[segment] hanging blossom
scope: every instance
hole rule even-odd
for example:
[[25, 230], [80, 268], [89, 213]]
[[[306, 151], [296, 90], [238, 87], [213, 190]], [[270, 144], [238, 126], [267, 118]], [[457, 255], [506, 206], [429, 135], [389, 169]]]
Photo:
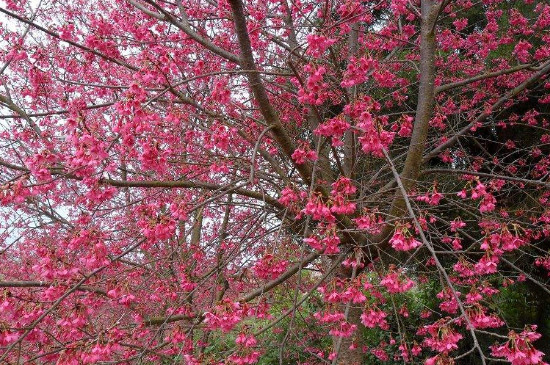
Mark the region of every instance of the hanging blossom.
[[507, 252], [515, 250], [527, 244], [527, 240], [519, 236], [517, 229], [513, 234], [505, 225], [500, 232], [495, 232], [485, 236], [483, 243], [481, 245], [481, 249], [498, 253]]
[[256, 338], [252, 335], [247, 335], [241, 332], [237, 337], [235, 341], [238, 347], [238, 353], [234, 354], [229, 357], [229, 363], [239, 364], [240, 365], [253, 364], [257, 363], [261, 354], [259, 351], [254, 350], [257, 344]]
[[342, 321], [345, 319], [345, 314], [342, 312], [335, 312], [335, 313], [328, 311], [324, 312], [314, 312], [313, 317], [319, 321], [321, 323], [334, 323]]
[[465, 224], [459, 216], [452, 221], [450, 223], [450, 228], [451, 232], [455, 232], [460, 229], [466, 226], [466, 222]]
[[298, 91], [298, 99], [301, 103], [315, 105], [322, 105], [327, 99], [329, 94], [328, 90], [330, 85], [324, 81], [324, 76], [328, 70], [323, 66], [316, 66], [309, 64], [304, 67], [304, 71], [310, 74], [307, 80], [305, 87], [300, 87]]
[[332, 328], [328, 333], [332, 336], [341, 337], [351, 337], [354, 332], [356, 331], [357, 327], [357, 325], [351, 324], [349, 322], [343, 321], [339, 323], [339, 326], [335, 327]]
[[425, 326], [416, 333], [420, 335], [430, 336], [424, 339], [424, 344], [433, 350], [442, 353], [447, 354], [451, 351], [458, 349], [458, 341], [464, 337], [461, 334], [455, 331], [448, 323], [452, 320], [447, 317], [440, 320], [430, 325]]
[[353, 219], [359, 230], [364, 230], [371, 234], [376, 234], [380, 233], [384, 223], [384, 219], [374, 211], [365, 210], [363, 215], [357, 218]]
[[302, 211], [303, 214], [309, 215], [315, 220], [328, 222], [330, 223], [335, 221], [335, 218], [331, 212], [330, 208], [323, 202], [322, 198], [318, 195], [314, 195], [313, 197], [309, 199], [305, 207]]
[[140, 163], [141, 161], [142, 167], [146, 170], [153, 170], [158, 172], [162, 172], [166, 170], [167, 157], [172, 151], [168, 149], [161, 151], [158, 143], [154, 142], [153, 143], [146, 141], [144, 141], [141, 146], [143, 151], [139, 158]]
[[207, 323], [208, 327], [212, 329], [220, 329], [224, 332], [228, 332], [232, 330], [242, 320], [245, 315], [244, 309], [239, 302], [233, 302], [227, 299], [226, 299], [220, 304], [214, 307], [214, 311], [205, 313], [205, 323]]
[[352, 104], [349, 104], [344, 107], [344, 113], [348, 115], [351, 119], [357, 120], [356, 129], [363, 133], [358, 139], [361, 144], [362, 151], [367, 154], [371, 154], [376, 157], [383, 157], [383, 149], [387, 149], [392, 143], [396, 132], [386, 131], [384, 127], [388, 125], [388, 121], [387, 117], [381, 117], [377, 118], [373, 116], [372, 112], [376, 112], [380, 110], [380, 104], [373, 100], [369, 97], [365, 96], [364, 98]]
[[418, 247], [422, 245], [422, 243], [414, 238], [410, 233], [409, 229], [411, 225], [407, 224], [400, 224], [402, 225], [397, 225], [394, 234], [389, 242], [395, 250], [402, 251], [407, 251]]
[[435, 296], [442, 301], [439, 306], [441, 310], [451, 314], [457, 313], [459, 307], [456, 297], [460, 297], [461, 293], [457, 291], [453, 294], [452, 289], [446, 288], [440, 292]]
[[49, 150], [44, 150], [40, 153], [36, 154], [30, 158], [26, 159], [25, 163], [33, 175], [39, 180], [50, 180], [52, 177], [49, 168], [55, 164], [60, 158]]
[[271, 280], [276, 278], [286, 271], [288, 265], [288, 261], [284, 260], [277, 262], [272, 254], [266, 254], [254, 265], [253, 269], [257, 276], [262, 279], [271, 279]]
[[148, 238], [151, 243], [152, 243], [170, 238], [175, 233], [176, 227], [176, 221], [167, 215], [162, 215], [158, 217], [148, 218], [139, 220], [137, 224], [144, 236]]
[[308, 244], [312, 248], [318, 251], [328, 255], [336, 254], [340, 252], [338, 246], [340, 243], [340, 239], [336, 232], [336, 225], [331, 224], [322, 230], [320, 235], [315, 234], [311, 236], [304, 239], [304, 243]]
[[544, 269], [548, 271], [548, 276], [550, 276], [550, 256], [545, 256], [547, 257], [540, 257], [535, 260], [535, 265], [543, 267]]
[[373, 328], [378, 327], [384, 330], [389, 330], [389, 325], [385, 318], [387, 317], [387, 314], [383, 311], [374, 306], [375, 307], [369, 308], [364, 310], [360, 317], [362, 324], [369, 328]]
[[321, 124], [314, 130], [314, 134], [323, 136], [328, 138], [329, 137], [331, 138], [331, 142], [334, 147], [342, 146], [343, 144], [341, 138], [344, 134], [350, 127], [350, 124], [344, 120], [343, 116], [337, 116]]
[[331, 199], [332, 204], [331, 209], [332, 212], [338, 214], [351, 214], [355, 212], [356, 207], [355, 203], [349, 201], [348, 197], [356, 192], [356, 189], [349, 178], [345, 177], [339, 177], [337, 181], [332, 184]]
[[328, 38], [323, 35], [313, 34], [309, 34], [306, 38], [308, 45], [307, 54], [308, 54], [314, 57], [321, 57], [326, 50], [332, 45], [338, 41], [332, 38]]
[[534, 348], [532, 342], [538, 340], [541, 336], [540, 334], [535, 332], [537, 328], [536, 324], [531, 326], [528, 326], [519, 334], [514, 331], [510, 331], [508, 335], [509, 339], [505, 344], [492, 346], [491, 348], [493, 356], [506, 358], [513, 365], [534, 365], [538, 364], [543, 365], [549, 365], [542, 360], [544, 353]]
[[473, 264], [467, 261], [466, 260], [463, 256], [460, 256], [458, 261], [455, 265], [454, 263], [453, 270], [461, 277], [465, 277], [463, 278], [474, 276], [475, 274], [475, 269]]
[[362, 57], [358, 59], [354, 57], [351, 57], [346, 70], [344, 74], [343, 81], [341, 82], [341, 86], [347, 88], [360, 84], [366, 81], [370, 72], [376, 67], [378, 62], [369, 57]]
[[392, 144], [395, 133], [382, 129], [386, 124], [383, 119], [374, 120], [371, 114], [366, 112], [362, 116], [357, 127], [362, 129], [365, 134], [359, 138], [363, 153], [371, 154], [376, 157], [383, 157], [383, 150], [388, 148]]
[[426, 365], [453, 365], [455, 364], [455, 360], [451, 357], [445, 354], [439, 354], [439, 355], [426, 359], [427, 360], [423, 363]]
[[503, 326], [505, 323], [499, 318], [494, 314], [488, 315], [485, 310], [480, 304], [476, 304], [476, 305], [466, 311], [470, 322], [473, 327], [478, 329], [491, 328], [497, 328]]
[[299, 195], [290, 187], [286, 186], [281, 192], [281, 197], [277, 200], [286, 207], [288, 207], [292, 204], [298, 202], [300, 199]]
[[415, 197], [417, 201], [421, 201], [428, 204], [428, 205], [435, 206], [439, 205], [440, 202], [443, 197], [443, 195], [437, 191], [436, 185], [434, 185], [431, 191], [427, 192], [423, 195]]
[[457, 234], [454, 238], [448, 237], [450, 236], [445, 236], [441, 238], [441, 242], [447, 244], [451, 245], [454, 250], [460, 250], [463, 248], [461, 242], [463, 241], [462, 240]]
[[301, 143], [301, 147], [297, 148], [293, 153], [291, 157], [295, 162], [295, 163], [299, 165], [304, 164], [308, 161], [316, 161], [318, 158], [316, 151], [312, 150], [307, 143]]
[[257, 363], [261, 354], [259, 351], [251, 351], [247, 354], [234, 354], [229, 357], [229, 364], [233, 363], [238, 365], [242, 365], [253, 364]]
[[[478, 180], [477, 185], [472, 188], [471, 194], [471, 198], [475, 200], [481, 199], [481, 201], [479, 209], [481, 213], [485, 213], [490, 212], [495, 210], [496, 200], [493, 195], [488, 192], [486, 186]], [[458, 193], [458, 197], [466, 198], [466, 195], [464, 191]]]
[[402, 121], [399, 129], [398, 134], [401, 137], [410, 137], [412, 134], [414, 117], [410, 116], [403, 116]]
[[296, 190], [295, 188], [287, 186], [281, 191], [281, 195], [278, 200], [281, 204], [288, 208], [292, 208], [292, 211], [299, 211], [298, 203], [306, 199], [308, 195], [306, 191], [300, 190]]
[[497, 272], [498, 263], [500, 262], [499, 256], [498, 256], [490, 252], [488, 252], [474, 265], [475, 273], [479, 275], [483, 275], [495, 273]]
[[411, 279], [406, 277], [402, 272], [402, 270], [395, 270], [395, 265], [390, 265], [390, 273], [385, 276], [381, 281], [380, 284], [384, 286], [388, 291], [388, 292], [393, 294], [405, 292], [413, 288], [416, 284]]

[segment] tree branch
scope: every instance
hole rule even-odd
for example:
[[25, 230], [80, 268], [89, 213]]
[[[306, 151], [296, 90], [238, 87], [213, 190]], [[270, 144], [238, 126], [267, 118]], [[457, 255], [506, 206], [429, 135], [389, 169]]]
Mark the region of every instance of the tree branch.
[[138, 71], [140, 69], [125, 62], [106, 55], [100, 52], [87, 47], [73, 41], [61, 38], [61, 36], [55, 32], [49, 30], [39, 25], [28, 19], [11, 12], [3, 8], [0, 8], [0, 12], [3, 13], [9, 17], [16, 19], [37, 29], [63, 42], [67, 43], [84, 51], [89, 52], [99, 57], [134, 71]]
[[474, 82], [479, 81], [486, 79], [508, 74], [520, 71], [526, 69], [532, 68], [534, 64], [525, 64], [521, 65], [507, 69], [483, 74], [459, 81], [446, 84], [439, 86], [435, 90], [435, 94], [440, 93], [451, 89], [469, 84]]
[[486, 120], [494, 111], [503, 106], [505, 102], [514, 97], [537, 82], [540, 79], [550, 72], [550, 61], [549, 61], [542, 65], [539, 71], [532, 75], [532, 76], [510, 91], [493, 104], [490, 109], [485, 111], [474, 120], [459, 131], [445, 142], [440, 145], [423, 157], [422, 161], [425, 163], [429, 160], [456, 143], [460, 137], [470, 132], [472, 127]]
[[484, 177], [509, 181], [526, 184], [527, 185], [540, 186], [550, 188], [550, 182], [546, 182], [539, 180], [533, 180], [521, 178], [507, 176], [495, 174], [479, 172], [466, 170], [456, 169], [449, 169], [440, 168], [436, 169], [431, 169], [422, 171], [422, 175], [441, 173], [445, 173], [460, 174]]
[[[46, 282], [40, 281], [0, 281], [0, 288], [27, 288], [50, 287], [56, 285], [53, 283]], [[100, 295], [107, 296], [107, 294], [104, 290], [83, 285], [79, 287], [76, 290], [93, 292]]]
[[[168, 181], [144, 180], [118, 180], [105, 178], [101, 178], [98, 182], [109, 186], [125, 188], [133, 187], [150, 188], [198, 188], [213, 191], [233, 191], [237, 194], [258, 200], [263, 201], [272, 206], [279, 209], [285, 209], [285, 206], [281, 204], [278, 200], [263, 193], [229, 185], [224, 186], [206, 182], [182, 180]], [[50, 174], [60, 176], [73, 180], [81, 181], [82, 178], [64, 171], [58, 168], [50, 168]], [[9, 163], [0, 159], [0, 165], [13, 170], [30, 173], [29, 169], [25, 167]]]
[[[241, 64], [239, 57], [228, 51], [216, 45], [209, 40], [201, 36], [192, 29], [187, 21], [184, 20], [183, 22], [177, 20], [174, 15], [168, 12], [160, 6], [153, 1], [149, 0], [144, 0], [149, 4], [155, 8], [163, 15], [165, 20], [174, 25], [181, 30], [191, 38], [204, 47], [210, 51], [236, 64]], [[146, 11], [145, 13], [158, 19], [159, 19], [158, 14], [152, 15], [150, 11]], [[139, 9], [143, 11], [141, 6]]]
[[[245, 15], [241, 0], [229, 0], [232, 10], [242, 60], [241, 65], [243, 68], [250, 71], [246, 73], [249, 81], [250, 87], [259, 106], [260, 110], [268, 125], [272, 126], [271, 133], [282, 149], [285, 155], [292, 161], [292, 155], [296, 149], [292, 140], [288, 135], [277, 114], [269, 100], [268, 96], [262, 81], [259, 75], [254, 61], [251, 43], [248, 33]], [[310, 183], [312, 169], [310, 163], [296, 164], [293, 162], [305, 183], [309, 185]]]

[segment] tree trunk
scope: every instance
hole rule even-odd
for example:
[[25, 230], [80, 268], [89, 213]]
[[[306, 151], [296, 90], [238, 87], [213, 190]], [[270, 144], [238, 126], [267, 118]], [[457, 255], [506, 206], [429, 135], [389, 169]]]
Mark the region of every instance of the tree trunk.
[[[362, 306], [355, 306], [351, 305], [349, 309], [348, 314], [348, 322], [354, 325], [357, 325], [357, 329], [351, 337], [346, 337], [342, 338], [334, 336], [332, 339], [333, 341], [333, 348], [336, 349], [340, 341], [340, 344], [336, 364], [341, 365], [359, 365], [364, 364], [364, 355], [363, 351], [364, 342], [361, 336], [362, 328], [363, 326], [360, 319], [362, 312]], [[342, 305], [341, 311], [345, 311], [345, 305]], [[349, 349], [352, 345], [356, 345], [353, 349]]]

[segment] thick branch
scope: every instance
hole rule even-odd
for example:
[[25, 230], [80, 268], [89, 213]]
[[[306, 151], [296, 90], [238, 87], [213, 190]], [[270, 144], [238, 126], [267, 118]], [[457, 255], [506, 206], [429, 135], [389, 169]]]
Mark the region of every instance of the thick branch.
[[[27, 117], [28, 118], [33, 117], [43, 117], [47, 116], [64, 114], [68, 114], [70, 111], [66, 109], [59, 110], [55, 110], [48, 112], [40, 112], [36, 113], [22, 114], [19, 110], [11, 109], [19, 114], [13, 115], [0, 115], [0, 119], [14, 119], [22, 117], [28, 121]], [[95, 109], [112, 106], [116, 102], [108, 102], [104, 103], [95, 105], [88, 105], [82, 108], [82, 110], [88, 110]]]
[[[144, 0], [149, 4], [157, 9], [161, 14], [157, 14], [146, 10], [145, 13], [158, 19], [162, 15], [166, 21], [174, 25], [181, 30], [192, 39], [210, 51], [236, 64], [240, 64], [241, 60], [236, 55], [216, 45], [209, 40], [201, 36], [192, 29], [187, 21], [178, 21], [175, 17], [153, 1], [149, 0]], [[143, 11], [143, 7], [138, 7], [139, 9]], [[132, 2], [135, 7], [136, 5]]]
[[10, 98], [0, 94], [0, 103], [4, 104], [7, 107], [11, 110], [16, 113], [21, 117], [26, 120], [33, 129], [37, 135], [41, 135], [41, 131], [40, 129], [36, 124], [25, 111], [14, 103], [13, 102]]
[[[263, 193], [228, 185], [224, 186], [206, 182], [182, 180], [168, 181], [142, 180], [137, 181], [108, 179], [99, 179], [99, 183], [115, 187], [121, 187], [126, 188], [130, 187], [153, 188], [198, 188], [213, 191], [233, 191], [239, 195], [249, 197], [258, 200], [263, 201], [272, 206], [279, 209], [286, 209], [278, 200]], [[53, 168], [49, 170], [52, 174], [73, 180], [82, 180], [82, 178], [64, 171], [58, 168]], [[0, 165], [13, 170], [30, 173], [30, 170], [25, 167], [9, 163], [0, 159]]]
[[[272, 126], [271, 133], [282, 149], [285, 155], [292, 160], [291, 156], [296, 149], [293, 142], [287, 133], [269, 99], [265, 88], [259, 75], [254, 61], [251, 43], [248, 33], [245, 15], [241, 0], [228, 0], [231, 6], [242, 59], [241, 65], [244, 69], [253, 71], [246, 73], [252, 91], [255, 99], [259, 106], [261, 112], [268, 125]], [[310, 183], [312, 169], [309, 163], [295, 165], [305, 183], [309, 185]]]
[[479, 75], [466, 79], [460, 81], [454, 82], [439, 86], [435, 90], [435, 94], [442, 92], [455, 88], [469, 84], [474, 82], [483, 80], [508, 74], [516, 72], [533, 67], [533, 64], [525, 64], [514, 67], [494, 72], [487, 73]]
[[[413, 131], [403, 170], [400, 175], [406, 190], [409, 190], [414, 184], [420, 174], [422, 162], [422, 157], [424, 152], [428, 134], [429, 124], [432, 117], [435, 104], [435, 76], [436, 72], [435, 61], [436, 41], [434, 29], [438, 11], [437, 1], [429, 0], [421, 1], [422, 19], [420, 41], [420, 76], [418, 97], [418, 101]], [[390, 216], [399, 216], [405, 213], [405, 203], [401, 194], [397, 193], [394, 197], [390, 211]], [[383, 233], [382, 239], [388, 234], [387, 230], [392, 228], [388, 226]]]
[[[0, 288], [31, 288], [46, 287], [50, 287], [55, 284], [47, 282], [39, 281], [0, 281]], [[104, 290], [83, 285], [82, 285], [76, 289], [82, 291], [87, 291], [92, 292], [106, 296], [108, 295]]]
[[200, 188], [213, 191], [233, 191], [239, 195], [248, 197], [265, 202], [277, 208], [282, 209], [286, 208], [277, 200], [260, 192], [252, 191], [247, 189], [239, 188], [233, 189], [233, 186], [223, 186], [211, 183], [194, 181], [188, 181], [184, 180], [178, 181], [124, 181], [109, 179], [101, 179], [100, 182], [115, 187], [132, 187], [155, 188]]

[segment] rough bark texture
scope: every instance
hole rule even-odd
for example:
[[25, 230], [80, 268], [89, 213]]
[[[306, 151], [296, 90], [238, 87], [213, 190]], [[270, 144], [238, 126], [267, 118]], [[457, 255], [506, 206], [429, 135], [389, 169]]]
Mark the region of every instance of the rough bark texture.
[[[439, 10], [439, 4], [432, 0], [422, 0], [421, 5], [422, 17], [420, 43], [420, 75], [417, 106], [416, 113], [412, 135], [403, 169], [400, 176], [406, 190], [409, 191], [415, 184], [422, 171], [423, 156], [425, 150], [429, 127], [429, 123], [434, 113], [435, 99], [435, 78], [436, 74], [435, 59], [436, 44], [435, 27]], [[389, 214], [390, 216], [399, 217], [404, 215], [406, 211], [405, 202], [400, 192], [397, 192], [393, 200]], [[393, 230], [393, 225], [387, 225], [380, 235], [376, 239], [379, 243], [380, 248], [385, 247]]]
[[[342, 338], [338, 358], [336, 364], [341, 365], [357, 365], [364, 364], [364, 355], [362, 351], [362, 346], [366, 345], [362, 339], [362, 332], [361, 327], [365, 327], [361, 323], [360, 317], [362, 313], [362, 307], [350, 306], [348, 313], [348, 322], [358, 326], [356, 331], [352, 337]], [[333, 337], [333, 343], [335, 348], [338, 345], [339, 337]], [[345, 306], [342, 306], [341, 310], [345, 312]], [[349, 347], [353, 345], [358, 345], [351, 349]]]
[[[270, 102], [262, 81], [260, 75], [256, 72], [257, 68], [254, 61], [250, 39], [248, 33], [245, 14], [241, 0], [229, 0], [231, 7], [242, 59], [241, 64], [242, 68], [250, 71], [247, 75], [253, 95], [265, 120], [269, 126], [273, 126], [271, 130], [273, 138], [277, 141], [287, 156], [290, 157], [295, 149], [294, 144], [288, 135], [277, 114]], [[304, 181], [310, 182], [312, 169], [309, 163], [299, 165], [295, 165]]]
[[[428, 132], [430, 120], [434, 112], [435, 98], [435, 52], [436, 48], [435, 33], [435, 26], [439, 9], [438, 3], [431, 0], [423, 0], [421, 5], [422, 15], [420, 52], [420, 77], [417, 109], [412, 136], [401, 178], [406, 190], [411, 189], [420, 175]], [[365, 344], [359, 335], [355, 340], [357, 348], [353, 350], [349, 349], [353, 339], [347, 338], [343, 339], [340, 349], [337, 364], [349, 364], [362, 363], [363, 355], [360, 350]], [[390, 216], [402, 216], [406, 213], [405, 201], [399, 191], [394, 197], [390, 211]], [[390, 236], [393, 231], [393, 226], [388, 224], [382, 232], [380, 236], [376, 238], [380, 247], [387, 245]], [[360, 319], [361, 309], [351, 307], [348, 316], [348, 322], [358, 326], [362, 325]], [[336, 343], [337, 338], [332, 341]]]
[[[430, 0], [422, 0], [421, 5], [422, 17], [420, 51], [420, 77], [417, 107], [412, 136], [403, 170], [400, 175], [406, 189], [408, 190], [413, 187], [421, 172], [422, 159], [425, 148], [429, 127], [429, 123], [433, 115], [435, 102], [435, 76], [436, 72], [435, 61], [436, 40], [435, 37], [435, 24], [438, 11], [438, 7], [434, 1]], [[404, 203], [401, 194], [397, 193], [393, 203], [390, 215], [401, 215], [404, 211]]]

